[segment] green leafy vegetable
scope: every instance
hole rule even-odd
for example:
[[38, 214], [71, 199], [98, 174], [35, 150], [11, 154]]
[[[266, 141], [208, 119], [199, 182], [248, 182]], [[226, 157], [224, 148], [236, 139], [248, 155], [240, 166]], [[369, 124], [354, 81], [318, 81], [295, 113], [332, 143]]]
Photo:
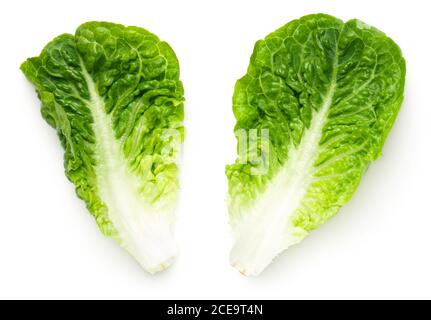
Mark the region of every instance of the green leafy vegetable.
[[65, 151], [64, 162], [66, 176], [75, 184], [78, 197], [84, 200], [104, 235], [114, 238], [150, 273], [162, 270], [171, 263], [176, 254], [176, 246], [173, 236], [174, 208], [178, 186], [176, 161], [183, 138], [183, 88], [179, 78], [179, 65], [175, 54], [168, 44], [144, 29], [103, 22], [91, 22], [80, 25], [75, 35], [63, 34], [49, 43], [38, 57], [30, 58], [20, 68], [36, 88], [42, 104], [41, 111], [43, 117], [57, 132]]
[[403, 99], [405, 75], [405, 62], [398, 46], [382, 32], [357, 20], [351, 20], [345, 23], [334, 17], [322, 14], [305, 16], [289, 23], [256, 43], [247, 74], [237, 82], [233, 98], [233, 109], [237, 122], [236, 127], [238, 138], [239, 157], [235, 163], [226, 168], [229, 185], [228, 205], [235, 241], [231, 254], [231, 263], [244, 274], [258, 275], [279, 254], [290, 246], [299, 242], [311, 231], [336, 214], [340, 208], [351, 199], [370, 163], [379, 157], [386, 138], [395, 120]]

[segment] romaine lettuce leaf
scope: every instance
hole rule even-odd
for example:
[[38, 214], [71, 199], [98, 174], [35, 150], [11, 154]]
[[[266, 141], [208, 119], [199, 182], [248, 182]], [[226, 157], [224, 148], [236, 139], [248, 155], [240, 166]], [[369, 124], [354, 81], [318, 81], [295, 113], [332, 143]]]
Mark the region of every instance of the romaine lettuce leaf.
[[183, 88], [179, 78], [179, 65], [175, 54], [168, 44], [159, 40], [155, 35], [141, 28], [124, 26], [105, 22], [91, 22], [80, 25], [75, 35], [63, 34], [49, 43], [38, 57], [30, 58], [20, 68], [36, 88], [40, 99], [42, 116], [57, 132], [65, 151], [64, 158], [65, 173], [71, 182], [75, 184], [78, 197], [83, 199], [104, 235], [114, 238], [150, 273], [162, 270], [171, 263], [176, 254], [176, 245], [173, 237], [174, 209], [178, 186], [176, 162], [183, 138]]
[[236, 127], [239, 156], [235, 163], [226, 167], [229, 186], [228, 203], [230, 220], [235, 240], [231, 255], [231, 263], [245, 275], [258, 275], [282, 251], [299, 242], [311, 231], [336, 214], [340, 208], [351, 199], [370, 163], [379, 157], [386, 138], [395, 120], [403, 99], [405, 75], [405, 62], [398, 46], [382, 32], [358, 20], [351, 20], [345, 23], [334, 17], [322, 14], [303, 16], [287, 24], [256, 43], [246, 75], [237, 82], [233, 98], [233, 109], [237, 122]]

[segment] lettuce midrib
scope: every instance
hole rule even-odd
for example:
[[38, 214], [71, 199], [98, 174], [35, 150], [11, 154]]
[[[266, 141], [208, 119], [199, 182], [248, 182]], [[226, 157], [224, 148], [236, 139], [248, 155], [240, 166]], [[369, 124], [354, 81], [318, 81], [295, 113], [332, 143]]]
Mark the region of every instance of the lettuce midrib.
[[277, 255], [288, 247], [299, 242], [307, 235], [308, 231], [294, 225], [295, 214], [314, 179], [314, 165], [320, 152], [319, 145], [337, 86], [337, 73], [338, 55], [334, 59], [332, 76], [325, 96], [320, 107], [317, 111], [313, 111], [310, 126], [305, 131], [299, 145], [296, 148], [292, 142], [286, 161], [280, 168], [268, 184], [265, 191], [247, 205], [236, 208], [231, 220], [236, 240], [236, 244], [232, 250], [231, 255], [233, 259], [232, 264], [244, 274], [257, 274]]
[[[176, 248], [168, 249], [173, 242], [171, 229], [173, 221], [171, 207], [161, 210], [146, 202], [144, 197], [139, 190], [139, 180], [130, 170], [123, 152], [120, 140], [116, 139], [112, 126], [111, 115], [106, 113], [103, 98], [97, 93], [97, 86], [81, 60], [80, 64], [83, 75], [88, 88], [89, 96], [88, 106], [93, 116], [93, 129], [95, 137], [95, 153], [96, 163], [95, 168], [98, 193], [102, 201], [106, 204], [108, 217], [117, 232], [114, 236], [121, 245], [135, 256], [137, 260], [147, 268], [152, 265], [152, 261], [166, 261], [165, 265], [149, 267], [150, 273], [153, 267], [155, 271], [165, 268], [173, 258]], [[140, 257], [141, 252], [152, 252], [154, 256], [149, 258], [144, 255]], [[165, 251], [172, 251], [172, 257], [163, 258]], [[152, 246], [159, 248], [147, 249]], [[161, 252], [158, 258], [157, 252]]]

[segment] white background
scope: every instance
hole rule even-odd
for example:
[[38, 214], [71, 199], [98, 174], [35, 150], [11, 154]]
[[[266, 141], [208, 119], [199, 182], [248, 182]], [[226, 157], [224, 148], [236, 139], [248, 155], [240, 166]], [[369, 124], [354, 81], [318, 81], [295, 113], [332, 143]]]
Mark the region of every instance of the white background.
[[[0, 2], [0, 257], [0, 298], [126, 298], [155, 299], [224, 298], [253, 299], [272, 298], [431, 298], [431, 172], [431, 110], [430, 5], [429, 1], [360, 0], [202, 1], [89, 1], [20, 1]], [[229, 265], [228, 258], [231, 242], [225, 200], [227, 185], [223, 167], [235, 159], [234, 120], [231, 110], [231, 98], [235, 81], [245, 73], [255, 41], [291, 20], [306, 14], [319, 12], [332, 14], [344, 20], [358, 18], [384, 31], [400, 45], [407, 61], [407, 77], [405, 102], [384, 149], [383, 157], [371, 166], [353, 200], [332, 220], [280, 257], [259, 278], [245, 278]], [[37, 55], [45, 44], [60, 33], [73, 33], [78, 25], [88, 20], [103, 20], [145, 27], [170, 43], [179, 58], [182, 78], [186, 91], [186, 139], [183, 156], [181, 200], [178, 207], [177, 239], [181, 248], [180, 256], [170, 269], [155, 276], [147, 275], [133, 259], [111, 240], [103, 237], [82, 202], [76, 198], [73, 187], [64, 177], [62, 159], [63, 153], [55, 133], [41, 118], [36, 94], [18, 68], [27, 57]]]

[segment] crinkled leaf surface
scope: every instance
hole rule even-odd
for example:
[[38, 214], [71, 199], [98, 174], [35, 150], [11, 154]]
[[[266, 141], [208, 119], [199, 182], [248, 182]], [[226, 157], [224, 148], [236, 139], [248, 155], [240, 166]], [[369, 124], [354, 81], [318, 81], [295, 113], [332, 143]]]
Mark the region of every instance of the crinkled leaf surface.
[[334, 17], [322, 14], [306, 16], [291, 22], [256, 43], [247, 74], [237, 82], [233, 98], [233, 110], [237, 120], [236, 129], [250, 130], [257, 129], [257, 134], [265, 129], [269, 131], [267, 146], [258, 143], [255, 148], [259, 157], [250, 162], [252, 146], [249, 142], [247, 162], [240, 158], [226, 169], [229, 185], [228, 205], [235, 241], [231, 254], [231, 263], [243, 273], [257, 275], [282, 251], [301, 240], [311, 231], [336, 214], [340, 208], [351, 199], [370, 163], [379, 157], [386, 138], [394, 122], [403, 99], [405, 75], [405, 62], [398, 46], [382, 32], [357, 20], [351, 20], [345, 23]]
[[145, 269], [152, 273], [163, 269], [170, 264], [176, 253], [176, 246], [172, 234], [173, 212], [178, 186], [176, 161], [183, 136], [183, 88], [179, 78], [179, 65], [175, 54], [168, 44], [159, 40], [155, 35], [141, 28], [124, 26], [105, 22], [91, 22], [80, 25], [75, 35], [65, 34], [58, 37], [46, 46], [40, 56], [28, 59], [20, 68], [36, 88], [42, 104], [41, 111], [43, 117], [57, 132], [65, 151], [64, 160], [65, 172], [70, 181], [75, 184], [78, 197], [85, 201], [88, 209], [95, 218], [102, 232], [106, 235], [114, 238], [128, 251], [132, 254]]

